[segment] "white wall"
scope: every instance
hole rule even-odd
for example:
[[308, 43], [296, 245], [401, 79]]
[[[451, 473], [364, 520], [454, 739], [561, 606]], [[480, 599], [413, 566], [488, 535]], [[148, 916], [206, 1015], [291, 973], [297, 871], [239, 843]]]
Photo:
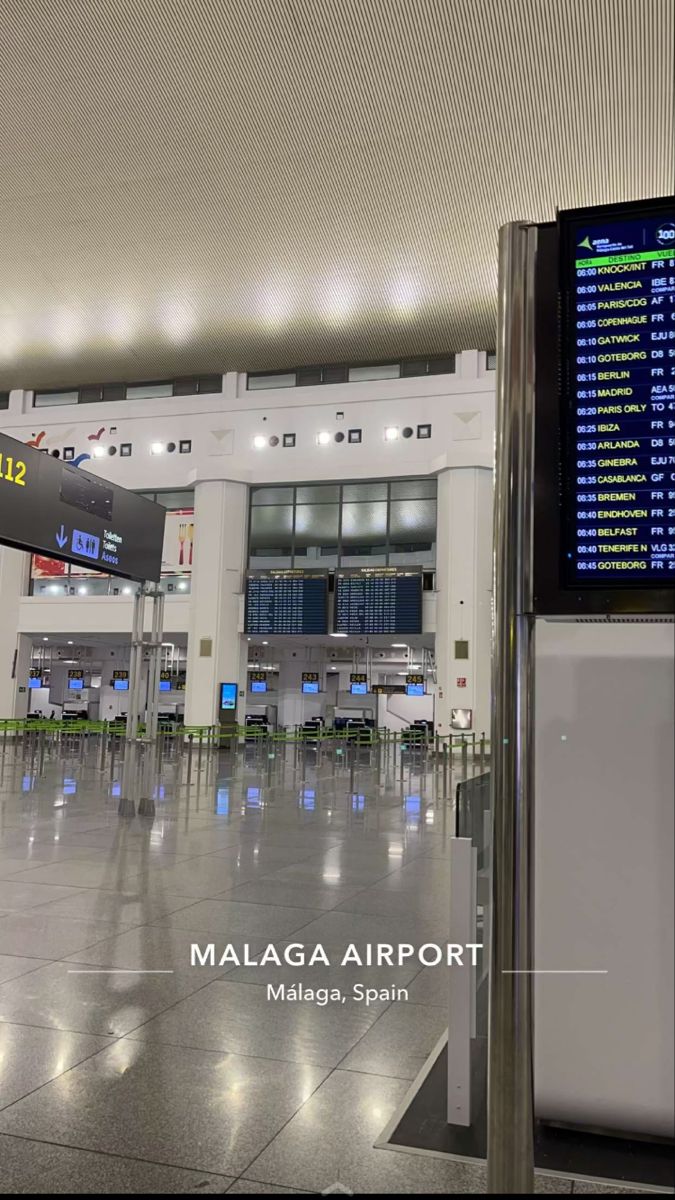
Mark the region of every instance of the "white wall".
[[672, 1136], [674, 1091], [673, 876], [675, 673], [673, 626], [660, 624], [571, 624], [539, 622], [537, 633], [535, 842], [535, 967], [543, 970], [605, 970], [606, 974], [539, 975], [535, 982], [535, 1062], [536, 1110], [541, 1118], [638, 1133]]
[[[73, 446], [77, 453], [91, 453], [94, 444], [105, 447], [131, 441], [132, 457], [91, 458], [84, 465], [89, 472], [130, 488], [151, 490], [186, 487], [197, 478], [225, 478], [249, 482], [312, 480], [424, 474], [450, 466], [492, 466], [494, 419], [494, 373], [485, 373], [482, 356], [472, 350], [458, 356], [458, 372], [450, 375], [250, 392], [245, 388], [245, 376], [225, 375], [222, 394], [32, 409], [32, 393], [12, 392], [9, 410], [3, 414], [3, 432], [25, 441], [45, 430], [40, 446], [49, 449]], [[413, 425], [432, 423], [432, 439], [384, 442], [384, 428], [390, 425]], [[333, 433], [355, 427], [363, 429], [363, 443], [317, 446], [315, 437], [321, 429]], [[281, 436], [289, 431], [296, 434], [296, 447], [255, 450], [252, 443], [257, 434]], [[152, 456], [151, 443], [191, 439], [192, 453]], [[105, 430], [96, 444], [88, 439], [103, 426]]]
[[[451, 708], [470, 708], [473, 713], [473, 732], [490, 734], [490, 671], [492, 620], [492, 530], [493, 484], [492, 472], [482, 467], [442, 471], [439, 476], [438, 489], [436, 644], [438, 690], [436, 714], [437, 731], [444, 736], [451, 733]], [[469, 659], [455, 659], [455, 642], [468, 641]]]

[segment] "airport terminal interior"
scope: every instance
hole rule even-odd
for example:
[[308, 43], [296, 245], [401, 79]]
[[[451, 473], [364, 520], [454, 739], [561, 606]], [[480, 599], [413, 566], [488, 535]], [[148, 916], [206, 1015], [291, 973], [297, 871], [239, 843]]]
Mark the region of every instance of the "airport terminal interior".
[[673, 910], [675, 467], [675, 6], [671, 0], [193, 0], [6, 0], [2, 7], [0, 246], [0, 1193], [673, 1193]]

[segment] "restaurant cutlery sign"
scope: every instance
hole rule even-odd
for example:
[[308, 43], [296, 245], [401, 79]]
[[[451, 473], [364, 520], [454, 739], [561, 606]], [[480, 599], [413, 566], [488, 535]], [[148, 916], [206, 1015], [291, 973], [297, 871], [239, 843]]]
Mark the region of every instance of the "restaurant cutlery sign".
[[0, 542], [28, 552], [46, 555], [114, 575], [139, 581], [158, 581], [160, 577], [165, 518], [164, 508], [117, 485], [108, 482], [0, 433]]

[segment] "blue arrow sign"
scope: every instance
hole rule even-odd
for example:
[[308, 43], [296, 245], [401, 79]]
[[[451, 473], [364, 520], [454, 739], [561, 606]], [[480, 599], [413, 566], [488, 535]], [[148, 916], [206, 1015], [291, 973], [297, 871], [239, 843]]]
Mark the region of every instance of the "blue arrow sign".
[[65, 533], [63, 524], [62, 523], [60, 529], [55, 535], [57, 543], [61, 549], [66, 545], [68, 539], [68, 534]]

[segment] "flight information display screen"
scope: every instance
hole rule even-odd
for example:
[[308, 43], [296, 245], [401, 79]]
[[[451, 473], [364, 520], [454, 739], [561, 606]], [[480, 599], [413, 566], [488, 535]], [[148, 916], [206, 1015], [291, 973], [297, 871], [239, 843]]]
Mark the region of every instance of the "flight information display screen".
[[391, 567], [374, 567], [335, 571], [334, 632], [348, 634], [413, 634], [422, 632], [422, 572], [420, 568]]
[[664, 588], [675, 583], [675, 205], [659, 201], [621, 208], [564, 213], [560, 217], [562, 345], [562, 569], [565, 586]]
[[327, 618], [328, 576], [326, 571], [315, 571], [289, 568], [252, 571], [247, 575], [246, 588], [245, 626], [247, 635], [279, 635], [324, 634], [328, 633]]

